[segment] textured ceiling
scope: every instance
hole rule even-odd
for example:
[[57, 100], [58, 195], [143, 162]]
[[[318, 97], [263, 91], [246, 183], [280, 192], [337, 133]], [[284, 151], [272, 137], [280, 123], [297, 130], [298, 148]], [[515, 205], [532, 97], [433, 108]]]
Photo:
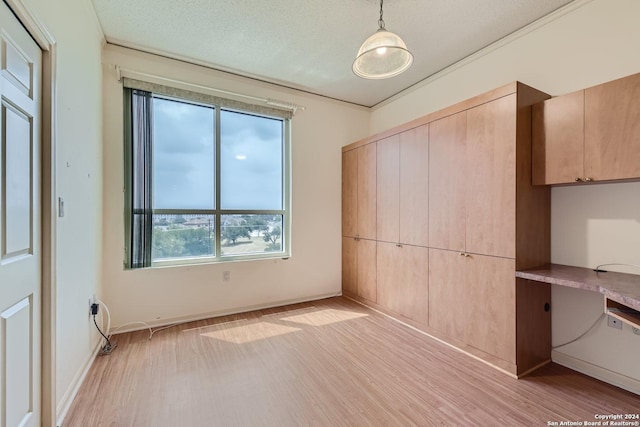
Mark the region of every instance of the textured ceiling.
[[188, 60], [215, 68], [366, 106], [373, 106], [488, 45], [563, 6], [572, 0], [387, 0], [384, 4], [384, 18], [387, 29], [400, 35], [414, 55], [414, 63], [407, 72], [387, 80], [364, 80], [355, 76], [351, 70], [352, 62], [361, 43], [376, 30], [379, 11], [379, 0], [92, 0], [108, 42], [119, 45]]

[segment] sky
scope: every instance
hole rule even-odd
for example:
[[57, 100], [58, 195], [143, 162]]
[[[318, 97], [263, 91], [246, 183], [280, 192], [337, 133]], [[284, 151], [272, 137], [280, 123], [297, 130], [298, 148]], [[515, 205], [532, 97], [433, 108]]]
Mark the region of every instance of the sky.
[[[215, 113], [213, 108], [157, 98], [153, 99], [153, 126], [154, 148], [153, 167], [154, 209], [214, 209], [215, 198], [214, 193], [214, 127]], [[229, 111], [222, 110], [220, 115], [221, 131], [221, 208], [226, 209], [242, 210], [251, 209], [282, 210], [282, 140], [283, 128], [282, 121]]]

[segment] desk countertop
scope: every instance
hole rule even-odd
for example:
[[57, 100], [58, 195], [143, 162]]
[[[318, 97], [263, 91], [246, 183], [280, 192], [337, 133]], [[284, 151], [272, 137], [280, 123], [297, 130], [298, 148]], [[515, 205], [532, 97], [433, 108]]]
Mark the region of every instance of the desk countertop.
[[592, 269], [553, 264], [549, 264], [544, 266], [516, 272], [516, 277], [563, 286], [598, 292], [610, 299], [634, 309], [640, 311], [640, 275], [612, 272], [596, 272]]

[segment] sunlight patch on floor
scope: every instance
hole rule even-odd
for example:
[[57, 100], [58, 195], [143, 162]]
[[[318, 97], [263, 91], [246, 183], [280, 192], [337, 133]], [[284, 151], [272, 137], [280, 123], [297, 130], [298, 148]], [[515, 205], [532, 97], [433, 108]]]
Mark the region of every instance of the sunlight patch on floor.
[[202, 334], [200, 335], [237, 344], [244, 344], [294, 332], [300, 331], [301, 329], [267, 322], [258, 322], [253, 324], [224, 329]]
[[332, 309], [326, 309], [318, 311], [282, 318], [280, 320], [303, 324], [313, 326], [322, 326], [344, 321], [368, 316], [367, 314], [355, 312]]

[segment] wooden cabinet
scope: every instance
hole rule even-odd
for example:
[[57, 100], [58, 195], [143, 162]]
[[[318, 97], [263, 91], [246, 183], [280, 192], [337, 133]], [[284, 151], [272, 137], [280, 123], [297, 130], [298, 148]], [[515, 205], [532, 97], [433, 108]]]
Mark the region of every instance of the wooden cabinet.
[[429, 266], [429, 248], [383, 242], [377, 242], [377, 278], [378, 304], [398, 314], [427, 326], [428, 322], [429, 298], [428, 270]]
[[374, 303], [377, 301], [376, 241], [366, 240], [350, 237], [342, 237], [342, 290], [351, 295], [358, 296]]
[[466, 188], [467, 200], [466, 223], [466, 252], [504, 257], [515, 258], [516, 158], [516, 130], [517, 94], [513, 94], [467, 110], [467, 142], [466, 146], [467, 168]]
[[399, 243], [428, 247], [429, 235], [428, 209], [429, 203], [429, 132], [428, 124], [400, 133], [400, 162], [399, 201], [400, 205], [399, 214]]
[[429, 163], [428, 126], [424, 125], [377, 141], [377, 240], [382, 241], [423, 246], [428, 246], [428, 167]]
[[[363, 149], [375, 146], [376, 172], [364, 174], [375, 179], [375, 248], [370, 247], [371, 239], [343, 243], [343, 268], [351, 270], [343, 273], [345, 293], [390, 313], [514, 375], [520, 375], [550, 359], [550, 331], [545, 325], [550, 318], [541, 301], [549, 302], [548, 288], [523, 287], [516, 282], [515, 270], [549, 263], [550, 231], [550, 188], [532, 186], [531, 106], [549, 97], [545, 94], [520, 83], [514, 83], [343, 148], [344, 153], [358, 152], [358, 160], [346, 159], [344, 165], [357, 163], [357, 210], [361, 209], [360, 192], [362, 173], [361, 158], [368, 159], [368, 168], [373, 155], [365, 155]], [[356, 225], [362, 238], [361, 220], [357, 214]], [[375, 259], [375, 274], [369, 271], [373, 255]], [[345, 171], [344, 176], [354, 176], [353, 172]], [[344, 191], [355, 192], [348, 184]], [[346, 206], [347, 215], [354, 208]]]
[[352, 237], [342, 237], [342, 290], [350, 294], [357, 295], [358, 293], [358, 287], [357, 283], [358, 275], [357, 253], [358, 249], [357, 240]]
[[466, 336], [467, 318], [467, 306], [474, 302], [468, 300], [468, 296], [465, 265], [466, 258], [457, 251], [434, 249], [429, 249], [429, 327], [457, 341], [464, 342]]
[[515, 364], [516, 360], [515, 321], [515, 272], [514, 260], [510, 259], [486, 256], [465, 254], [437, 249], [430, 249], [430, 263], [429, 278], [430, 294], [429, 307], [431, 327], [453, 338], [508, 362]]
[[513, 94], [431, 123], [430, 146], [430, 182], [429, 195], [430, 247], [482, 254], [515, 258], [515, 192], [516, 155], [515, 151], [516, 121], [516, 95]]
[[551, 292], [549, 284], [535, 284], [529, 281], [514, 278], [514, 259], [460, 253], [446, 250], [429, 249], [429, 325], [434, 331], [452, 339], [455, 343], [471, 353], [489, 361], [514, 374], [521, 375], [549, 360], [551, 348], [551, 314], [549, 310]]
[[343, 270], [342, 281], [343, 290], [348, 294], [360, 297], [375, 303], [377, 298], [376, 272], [376, 144], [369, 144], [364, 146], [343, 152], [342, 157], [343, 170], [342, 175], [342, 265]]
[[640, 73], [583, 90], [553, 98], [533, 106], [533, 185], [546, 185], [640, 178]]
[[585, 90], [585, 114], [584, 118], [585, 158], [585, 176], [597, 181], [634, 178], [640, 177], [640, 73], [628, 77], [590, 88]]
[[515, 297], [516, 290], [515, 267], [515, 260], [489, 256], [471, 255], [464, 258], [465, 263], [467, 298], [466, 310], [467, 308], [466, 342], [473, 347], [511, 363], [516, 364], [516, 336], [515, 332], [517, 323]]
[[584, 99], [584, 90], [570, 94], [550, 99], [532, 106], [533, 146], [533, 184], [538, 185], [568, 183], [584, 179]]
[[376, 144], [370, 144], [343, 153], [342, 194], [342, 200], [343, 236], [357, 237], [367, 239], [376, 239]]
[[430, 152], [429, 165], [429, 247], [465, 252], [466, 218], [466, 201], [467, 197], [466, 190], [468, 183], [466, 175], [467, 166], [466, 149], [466, 122], [467, 112], [463, 111], [430, 123], [429, 148]]
[[391, 242], [399, 242], [399, 213], [400, 207], [399, 188], [400, 176], [399, 135], [396, 135], [377, 141], [377, 240]]
[[358, 150], [351, 150], [342, 153], [342, 236], [356, 237], [358, 228], [357, 224], [358, 200]]

